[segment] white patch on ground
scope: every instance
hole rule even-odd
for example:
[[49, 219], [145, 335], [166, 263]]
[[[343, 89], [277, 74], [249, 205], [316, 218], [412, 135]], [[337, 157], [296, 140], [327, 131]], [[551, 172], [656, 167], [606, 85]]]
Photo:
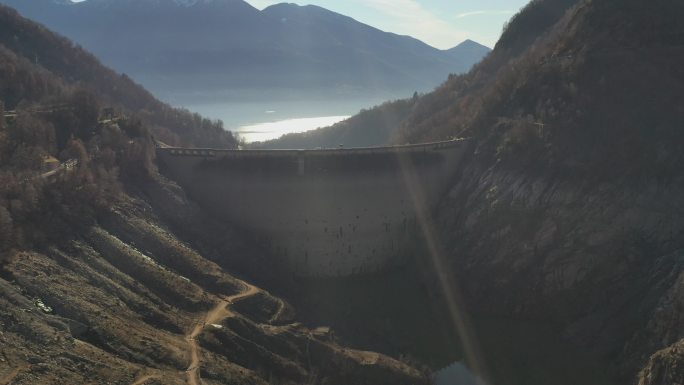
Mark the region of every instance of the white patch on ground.
[[48, 314], [53, 312], [53, 308], [52, 308], [44, 303], [41, 298], [36, 298], [34, 301], [35, 306], [37, 307], [43, 312]]

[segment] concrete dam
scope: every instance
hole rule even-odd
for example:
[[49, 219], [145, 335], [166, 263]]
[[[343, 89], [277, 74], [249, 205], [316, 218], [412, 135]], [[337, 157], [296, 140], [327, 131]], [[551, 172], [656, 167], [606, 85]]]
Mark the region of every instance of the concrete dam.
[[442, 142], [389, 147], [319, 150], [228, 150], [161, 147], [157, 149], [157, 156], [162, 172], [179, 183], [197, 203], [228, 221], [259, 236], [276, 255], [283, 258], [294, 274], [302, 276], [343, 276], [375, 272], [405, 257], [417, 233], [417, 207], [433, 208], [446, 191], [456, 175], [461, 159], [469, 144], [468, 140], [460, 139]]

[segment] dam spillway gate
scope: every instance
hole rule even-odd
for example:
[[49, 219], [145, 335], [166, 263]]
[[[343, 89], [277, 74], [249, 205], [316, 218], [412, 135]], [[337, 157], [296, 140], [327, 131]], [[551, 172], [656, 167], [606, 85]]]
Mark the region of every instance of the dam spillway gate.
[[[416, 199], [421, 199], [424, 206], [430, 208], [437, 204], [453, 180], [469, 141], [460, 139], [442, 142], [388, 147], [324, 150], [227, 150], [163, 147], [157, 148], [157, 157], [163, 173], [178, 182], [197, 203], [228, 221], [265, 238], [276, 255], [282, 257], [295, 274], [305, 276], [342, 276], [375, 272], [402, 258], [416, 232]], [[419, 197], [415, 195], [416, 187], [420, 192]]]

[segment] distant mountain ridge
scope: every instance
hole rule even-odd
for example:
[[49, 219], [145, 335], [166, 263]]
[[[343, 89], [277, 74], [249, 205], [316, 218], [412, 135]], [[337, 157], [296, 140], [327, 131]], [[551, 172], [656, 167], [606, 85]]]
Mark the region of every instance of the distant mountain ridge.
[[437, 86], [448, 74], [465, 72], [489, 53], [489, 48], [469, 41], [448, 50], [439, 50], [411, 37], [384, 32], [348, 17], [317, 6], [300, 6], [293, 4], [277, 4], [260, 11], [242, 0], [90, 0], [77, 3], [61, 0], [0, 0], [23, 14], [70, 38], [95, 54], [106, 64], [129, 75], [162, 97], [180, 94], [197, 94], [245, 88], [319, 90], [352, 94], [385, 93], [395, 91], [402, 95], [409, 92], [429, 90]]

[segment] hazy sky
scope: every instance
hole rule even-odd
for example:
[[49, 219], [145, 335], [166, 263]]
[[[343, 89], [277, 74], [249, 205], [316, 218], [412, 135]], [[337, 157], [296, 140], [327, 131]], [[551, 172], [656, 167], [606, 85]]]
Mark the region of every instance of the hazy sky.
[[[530, 0], [287, 0], [301, 5], [314, 4], [351, 17], [357, 20], [383, 30], [404, 35], [410, 35], [438, 48], [450, 48], [466, 39], [471, 39], [491, 47], [495, 44], [499, 37], [504, 23]], [[270, 0], [247, 0], [247, 2], [260, 9], [284, 1]]]

